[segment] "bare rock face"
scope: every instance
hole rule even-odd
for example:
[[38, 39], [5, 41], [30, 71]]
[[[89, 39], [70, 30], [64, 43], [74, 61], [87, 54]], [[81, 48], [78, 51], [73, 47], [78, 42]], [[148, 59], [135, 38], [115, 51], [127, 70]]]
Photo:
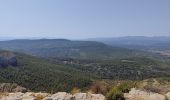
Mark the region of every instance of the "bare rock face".
[[163, 95], [156, 93], [149, 92], [138, 90], [137, 90], [134, 88], [133, 87], [129, 93], [125, 93], [124, 96], [126, 100], [166, 100], [166, 97]]
[[6, 67], [10, 65], [13, 66], [17, 66], [17, 59], [14, 53], [6, 51], [2, 51], [4, 52], [0, 52], [0, 67]]
[[103, 95], [99, 94], [84, 93], [77, 93], [74, 95], [68, 94], [70, 93], [63, 92], [59, 92], [55, 94], [54, 94], [43, 99], [44, 100], [105, 100], [105, 97]]
[[166, 95], [167, 99], [170, 100], [170, 93], [169, 91]]
[[41, 100], [50, 94], [46, 93], [37, 93], [29, 92], [25, 93], [17, 92], [15, 93], [9, 93], [3, 96], [0, 96], [0, 100]]
[[0, 86], [0, 92], [25, 92], [28, 90], [26, 88], [16, 85], [18, 84], [12, 83], [1, 83]]
[[5, 96], [1, 97], [0, 100], [22, 100], [22, 97], [24, 93], [19, 92], [17, 93], [10, 93]]
[[99, 94], [83, 93], [78, 93], [74, 95], [68, 94], [70, 93], [63, 92], [59, 92], [54, 94], [42, 93], [27, 92], [25, 93], [18, 92], [14, 93], [8, 93], [4, 95], [0, 95], [0, 100], [105, 100], [105, 97], [103, 95]]
[[59, 92], [57, 93], [52, 95], [44, 98], [43, 100], [74, 100], [72, 95], [68, 93], [64, 92]]
[[88, 96], [87, 97], [87, 93], [76, 93], [74, 96], [76, 100], [86, 100]]
[[105, 100], [105, 97], [103, 95], [99, 94], [83, 93], [78, 93], [74, 95], [75, 100]]
[[24, 95], [23, 93], [22, 100], [41, 100], [46, 97], [50, 95], [49, 93], [43, 93], [39, 92], [39, 93], [30, 92], [26, 92]]

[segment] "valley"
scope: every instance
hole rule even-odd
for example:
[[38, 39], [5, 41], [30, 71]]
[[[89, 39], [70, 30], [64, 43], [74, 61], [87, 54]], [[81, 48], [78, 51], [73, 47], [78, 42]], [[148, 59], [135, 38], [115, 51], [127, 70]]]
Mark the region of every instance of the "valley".
[[[164, 94], [168, 93], [170, 89], [169, 85], [170, 83], [169, 79], [170, 75], [170, 62], [168, 56], [168, 52], [157, 51], [159, 48], [151, 50], [149, 49], [130, 48], [132, 47], [114, 45], [114, 46], [98, 42], [88, 41], [77, 41], [61, 39], [41, 39], [37, 40], [20, 40], [0, 41], [0, 84], [8, 84], [7, 86], [12, 83], [13, 83], [12, 87], [16, 87], [16, 84], [20, 86], [19, 90], [26, 89], [29, 93], [29, 91], [36, 92], [43, 92], [52, 94], [60, 92], [74, 93], [78, 93], [82, 92], [87, 93], [102, 94], [106, 99], [111, 100], [110, 97], [119, 98], [127, 98], [127, 96], [133, 94], [125, 94], [133, 88], [140, 89], [138, 90], [149, 92]], [[6, 90], [10, 92], [15, 92], [16, 89], [9, 88], [5, 89], [3, 88], [0, 90]], [[142, 47], [140, 44], [136, 47]], [[5, 86], [7, 85], [0, 85]]]

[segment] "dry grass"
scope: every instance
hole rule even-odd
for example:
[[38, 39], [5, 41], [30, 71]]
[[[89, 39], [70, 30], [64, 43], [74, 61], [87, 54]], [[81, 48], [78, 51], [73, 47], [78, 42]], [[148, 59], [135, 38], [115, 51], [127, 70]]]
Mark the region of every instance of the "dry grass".
[[82, 91], [80, 89], [75, 87], [75, 88], [72, 89], [71, 94], [73, 94], [73, 95], [77, 93], [80, 93]]
[[4, 96], [8, 96], [8, 93], [6, 92], [0, 92], [0, 98], [2, 98]]

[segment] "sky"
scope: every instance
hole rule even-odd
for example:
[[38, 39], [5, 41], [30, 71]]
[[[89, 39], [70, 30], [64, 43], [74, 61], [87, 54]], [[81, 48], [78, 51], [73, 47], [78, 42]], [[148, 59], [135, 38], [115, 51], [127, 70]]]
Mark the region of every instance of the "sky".
[[80, 39], [102, 37], [110, 37], [133, 36], [170, 36], [170, 0], [0, 0], [0, 38], [5, 38], [9, 37], [16, 38], [59, 38], [76, 39]]

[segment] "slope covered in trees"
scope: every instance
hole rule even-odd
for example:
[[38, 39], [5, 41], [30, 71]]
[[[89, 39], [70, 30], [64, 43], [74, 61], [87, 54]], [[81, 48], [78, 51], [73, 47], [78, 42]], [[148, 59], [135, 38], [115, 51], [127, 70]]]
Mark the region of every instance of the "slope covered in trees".
[[[17, 83], [17, 84], [26, 88], [33, 91], [43, 91], [52, 92], [61, 91], [65, 91], [69, 92], [70, 91], [76, 87], [82, 90], [86, 90], [90, 89], [90, 87], [94, 85], [96, 81], [100, 81], [104, 79], [110, 80], [109, 84], [116, 80], [136, 80], [136, 81], [145, 79], [150, 78], [169, 77], [170, 75], [170, 66], [169, 68], [170, 63], [169, 62], [165, 62], [143, 57], [135, 57], [123, 59], [107, 60], [88, 60], [66, 59], [47, 59], [38, 58], [23, 54], [19, 53], [13, 53], [8, 51], [9, 54], [15, 55], [15, 56], [17, 60], [17, 66], [8, 65], [7, 67], [1, 67], [0, 70], [0, 83]], [[7, 51], [1, 51], [0, 53], [1, 55], [5, 53], [6, 55]]]
[[131, 58], [126, 58], [107, 60], [88, 60], [62, 59], [57, 58], [53, 59], [50, 60], [57, 63], [59, 63], [64, 64], [76, 69], [81, 70], [87, 73], [92, 73], [98, 76], [102, 79], [119, 80], [140, 80], [149, 78], [158, 77], [170, 76], [170, 62], [167, 60], [160, 60], [151, 58], [143, 57], [129, 57]]
[[[77, 70], [68, 66], [66, 66], [55, 64], [50, 63], [45, 60], [36, 58], [31, 56], [26, 55], [24, 54], [14, 53], [16, 56], [18, 63], [17, 67], [16, 65], [15, 67], [10, 65], [4, 68], [5, 67], [1, 67], [0, 70], [0, 83], [16, 83], [28, 89], [36, 91], [50, 91], [48, 92], [55, 91], [69, 91], [73, 89], [75, 87], [79, 88], [84, 89], [90, 85], [94, 78], [95, 77], [88, 75], [90, 74], [85, 74], [85, 73], [79, 70]], [[3, 53], [8, 51], [4, 51], [0, 53]]]

